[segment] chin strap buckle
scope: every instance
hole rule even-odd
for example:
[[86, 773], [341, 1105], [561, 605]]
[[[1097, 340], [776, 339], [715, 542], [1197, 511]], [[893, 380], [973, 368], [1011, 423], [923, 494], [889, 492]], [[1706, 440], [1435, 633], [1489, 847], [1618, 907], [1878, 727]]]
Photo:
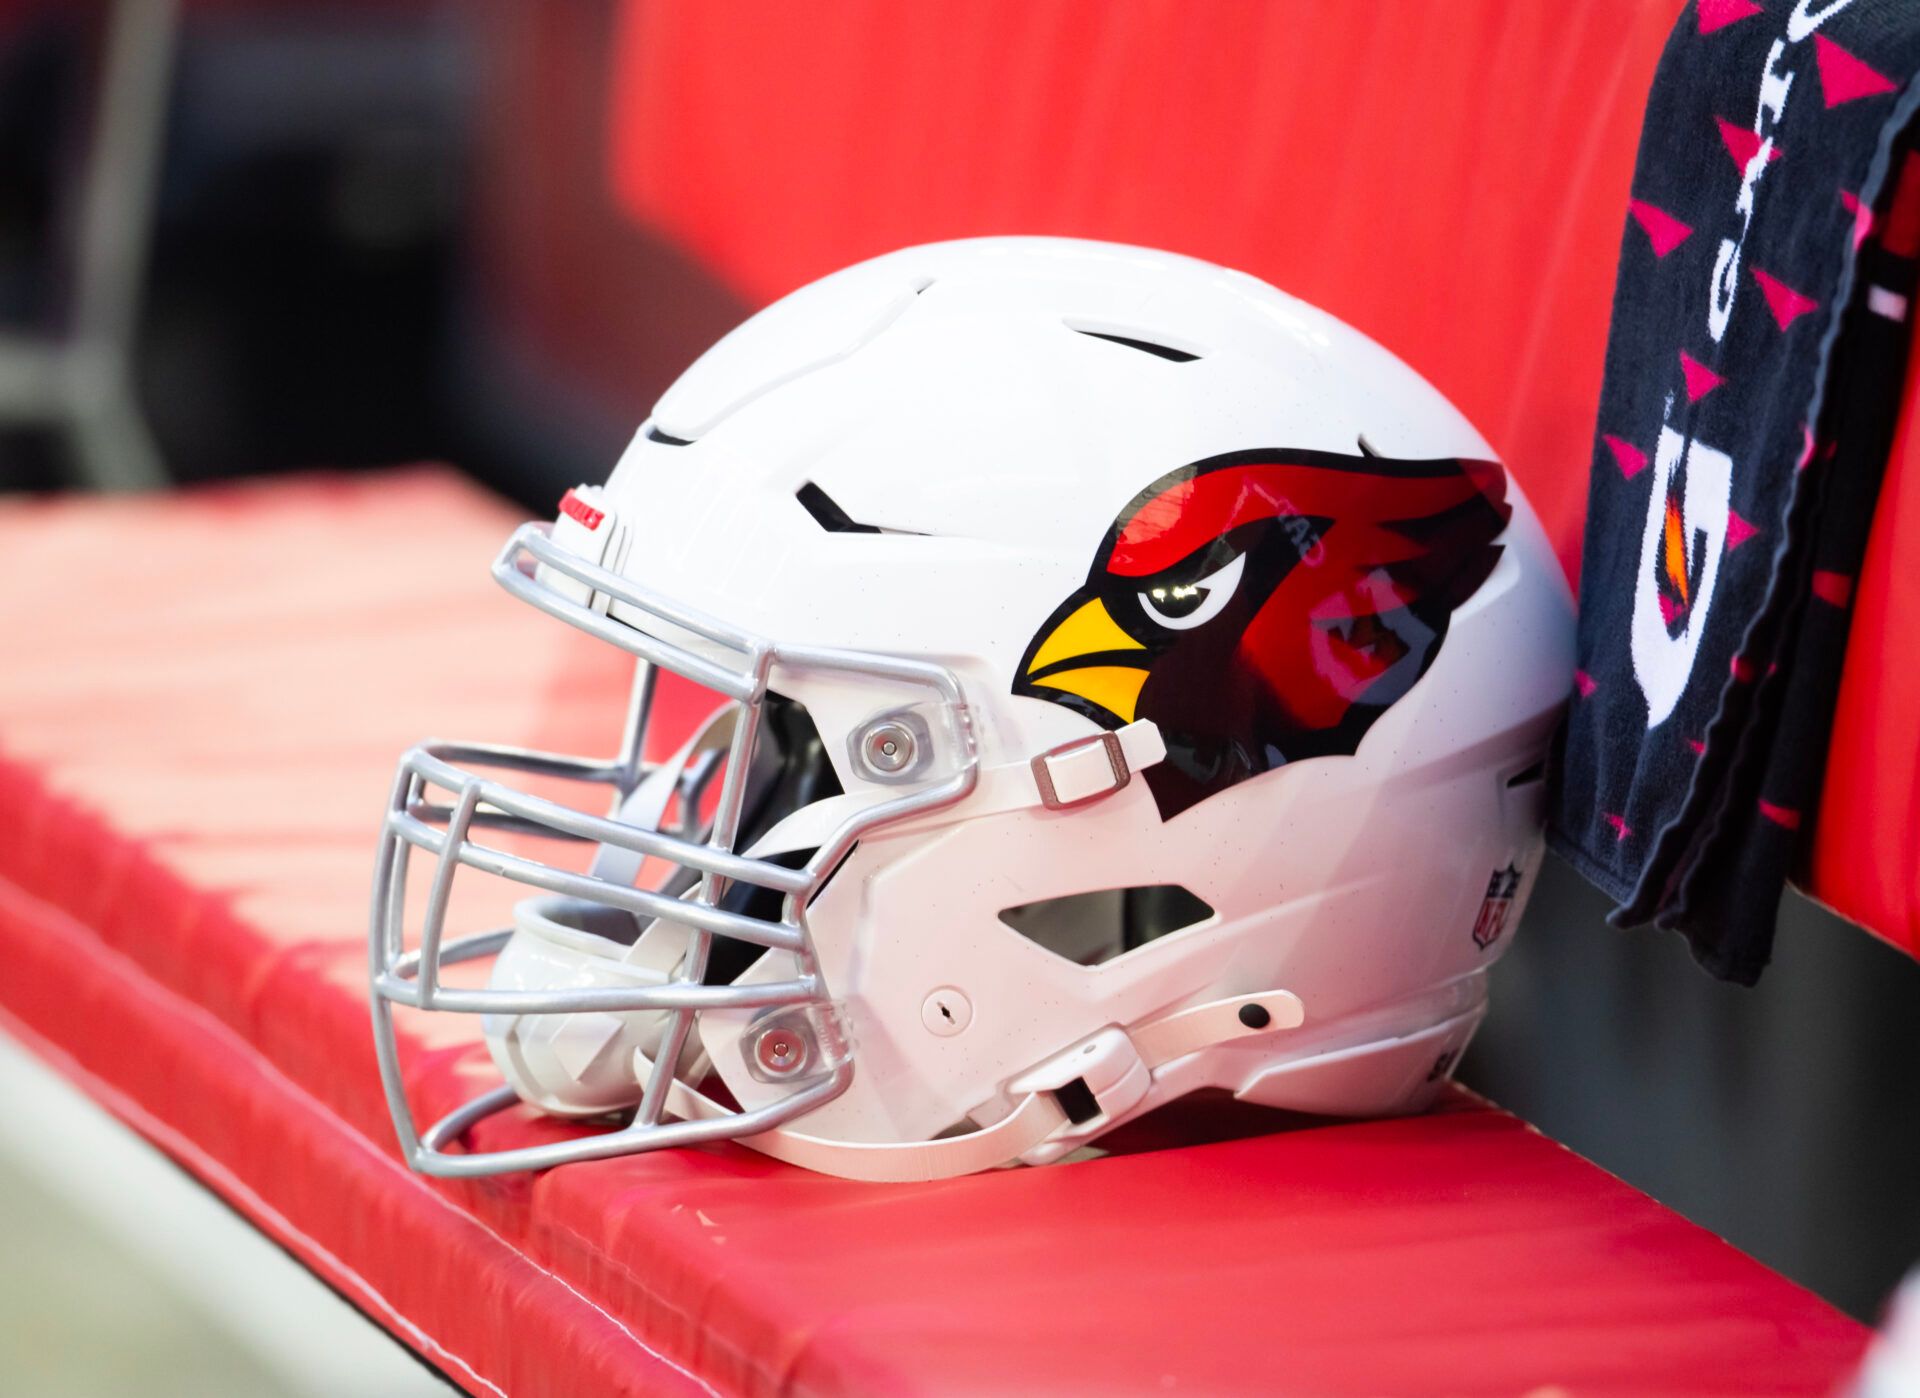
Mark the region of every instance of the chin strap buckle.
[[1134, 772], [1165, 759], [1165, 746], [1156, 726], [1149, 721], [1138, 721], [1115, 732], [1109, 731], [1065, 743], [1034, 756], [1029, 764], [1042, 804], [1050, 810], [1069, 810], [1106, 798], [1127, 786]]
[[1277, 990], [1229, 997], [1184, 1009], [1127, 1030], [1108, 1025], [1063, 1053], [1013, 1079], [1005, 1089], [1010, 1097], [1051, 1100], [1067, 1120], [1019, 1157], [1029, 1164], [1056, 1161], [1137, 1109], [1151, 1092], [1154, 1073], [1166, 1063], [1222, 1042], [1299, 1027], [1305, 1020], [1303, 1003], [1290, 992]]
[[1089, 1135], [1092, 1128], [1129, 1111], [1145, 1098], [1151, 1086], [1151, 1069], [1125, 1030], [1112, 1025], [1088, 1037], [1068, 1051], [1009, 1081], [1006, 1092], [1015, 1099], [1044, 1092], [1054, 1094], [1070, 1125], [1061, 1135]]
[[[1225, 998], [1175, 1012], [1128, 1031], [1111, 1024], [1007, 1083], [1014, 1107], [993, 1125], [927, 1142], [871, 1143], [832, 1141], [782, 1126], [738, 1138], [740, 1143], [770, 1156], [842, 1178], [894, 1182], [951, 1178], [1022, 1160], [1037, 1164], [1059, 1158], [1144, 1102], [1152, 1086], [1152, 1072], [1166, 1062], [1223, 1041], [1298, 1027], [1304, 1020], [1304, 1007], [1293, 993], [1277, 990]], [[721, 1120], [734, 1114], [675, 1077], [669, 1088], [669, 1111], [686, 1121]], [[850, 1063], [835, 1072], [850, 1073]]]

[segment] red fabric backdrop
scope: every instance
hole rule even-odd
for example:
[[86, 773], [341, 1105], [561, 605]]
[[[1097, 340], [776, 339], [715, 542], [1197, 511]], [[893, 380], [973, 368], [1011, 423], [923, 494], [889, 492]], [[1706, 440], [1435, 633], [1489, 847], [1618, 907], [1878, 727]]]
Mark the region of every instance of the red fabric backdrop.
[[1041, 6], [1012, 0], [918, 6], [856, 0], [825, 9], [790, 5], [752, 14], [696, 3], [631, 3], [618, 33], [610, 155], [614, 195], [635, 218], [672, 236], [753, 305], [854, 260], [928, 239], [1015, 232], [1099, 237], [1170, 248], [1248, 270], [1347, 319], [1420, 368], [1476, 422], [1513, 465], [1569, 561], [1575, 553], [1618, 245], [1644, 97], [1676, 0], [1537, 5], [1481, 0], [1435, 7], [1322, 4], [1114, 5], [1091, 0]]

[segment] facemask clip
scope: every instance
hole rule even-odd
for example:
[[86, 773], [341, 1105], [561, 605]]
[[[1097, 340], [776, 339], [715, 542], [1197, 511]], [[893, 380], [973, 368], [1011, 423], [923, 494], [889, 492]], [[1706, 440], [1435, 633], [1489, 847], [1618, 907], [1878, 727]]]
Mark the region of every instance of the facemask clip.
[[817, 1078], [831, 1072], [849, 1058], [849, 1045], [838, 1018], [829, 1005], [809, 1004], [780, 1009], [763, 1016], [750, 1025], [739, 1042], [748, 1073], [759, 1082], [784, 1085]]

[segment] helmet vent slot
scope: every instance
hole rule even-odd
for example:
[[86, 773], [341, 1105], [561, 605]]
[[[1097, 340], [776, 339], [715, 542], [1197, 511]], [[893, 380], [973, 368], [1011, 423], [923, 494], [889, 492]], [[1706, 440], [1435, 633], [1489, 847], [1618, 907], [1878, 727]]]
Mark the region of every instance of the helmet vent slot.
[[918, 531], [892, 528], [865, 523], [855, 520], [816, 483], [808, 482], [796, 489], [795, 498], [824, 531], [838, 533], [925, 535]]
[[1216, 910], [1186, 888], [1172, 883], [1084, 892], [1007, 908], [998, 913], [1000, 920], [1016, 932], [1062, 958], [1086, 966], [1106, 964], [1161, 938], [1214, 918]]
[[690, 440], [669, 435], [656, 426], [649, 426], [645, 433], [646, 440], [663, 445], [678, 447], [692, 444]]
[[1176, 363], [1192, 362], [1202, 357], [1200, 354], [1163, 343], [1118, 333], [1087, 328], [1069, 323], [1069, 328], [1082, 335], [1112, 343]]
[[1545, 758], [1541, 758], [1506, 779], [1505, 786], [1510, 789], [1539, 782], [1544, 778], [1546, 762]]
[[806, 482], [796, 492], [795, 497], [819, 525], [828, 532], [845, 533], [881, 533], [880, 527], [855, 521], [820, 487], [812, 482]]

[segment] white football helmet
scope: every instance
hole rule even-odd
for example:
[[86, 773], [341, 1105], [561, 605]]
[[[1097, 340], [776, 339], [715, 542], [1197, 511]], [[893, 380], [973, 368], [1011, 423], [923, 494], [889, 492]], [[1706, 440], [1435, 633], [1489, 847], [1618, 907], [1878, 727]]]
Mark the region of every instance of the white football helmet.
[[[1540, 860], [1542, 760], [1572, 677], [1572, 600], [1532, 510], [1466, 420], [1406, 365], [1342, 322], [1241, 273], [1158, 251], [1062, 239], [1007, 237], [916, 247], [857, 265], [787, 296], [721, 340], [668, 391], [604, 485], [570, 490], [557, 520], [515, 532], [493, 574], [520, 598], [639, 660], [620, 754], [600, 761], [496, 747], [425, 744], [403, 758], [379, 855], [371, 932], [375, 1030], [386, 1089], [407, 1159], [430, 1174], [470, 1176], [727, 1138], [825, 1173], [893, 1181], [1054, 1160], [1166, 1101], [1208, 1087], [1279, 1108], [1347, 1116], [1408, 1112], [1427, 1105], [1467, 1045]], [[395, 1048], [392, 1003], [478, 1015], [505, 1084], [417, 1132]], [[457, 1145], [469, 1126], [520, 1100], [561, 1116], [631, 1115], [594, 1133], [482, 1153]], [[453, 875], [464, 866], [530, 887], [505, 928], [448, 940]], [[690, 683], [713, 692], [710, 718], [648, 744], [649, 706]], [[612, 788], [605, 815], [530, 791], [511, 772]], [[404, 936], [412, 852], [429, 855], [418, 942]], [[441, 968], [493, 955], [485, 987]]]

